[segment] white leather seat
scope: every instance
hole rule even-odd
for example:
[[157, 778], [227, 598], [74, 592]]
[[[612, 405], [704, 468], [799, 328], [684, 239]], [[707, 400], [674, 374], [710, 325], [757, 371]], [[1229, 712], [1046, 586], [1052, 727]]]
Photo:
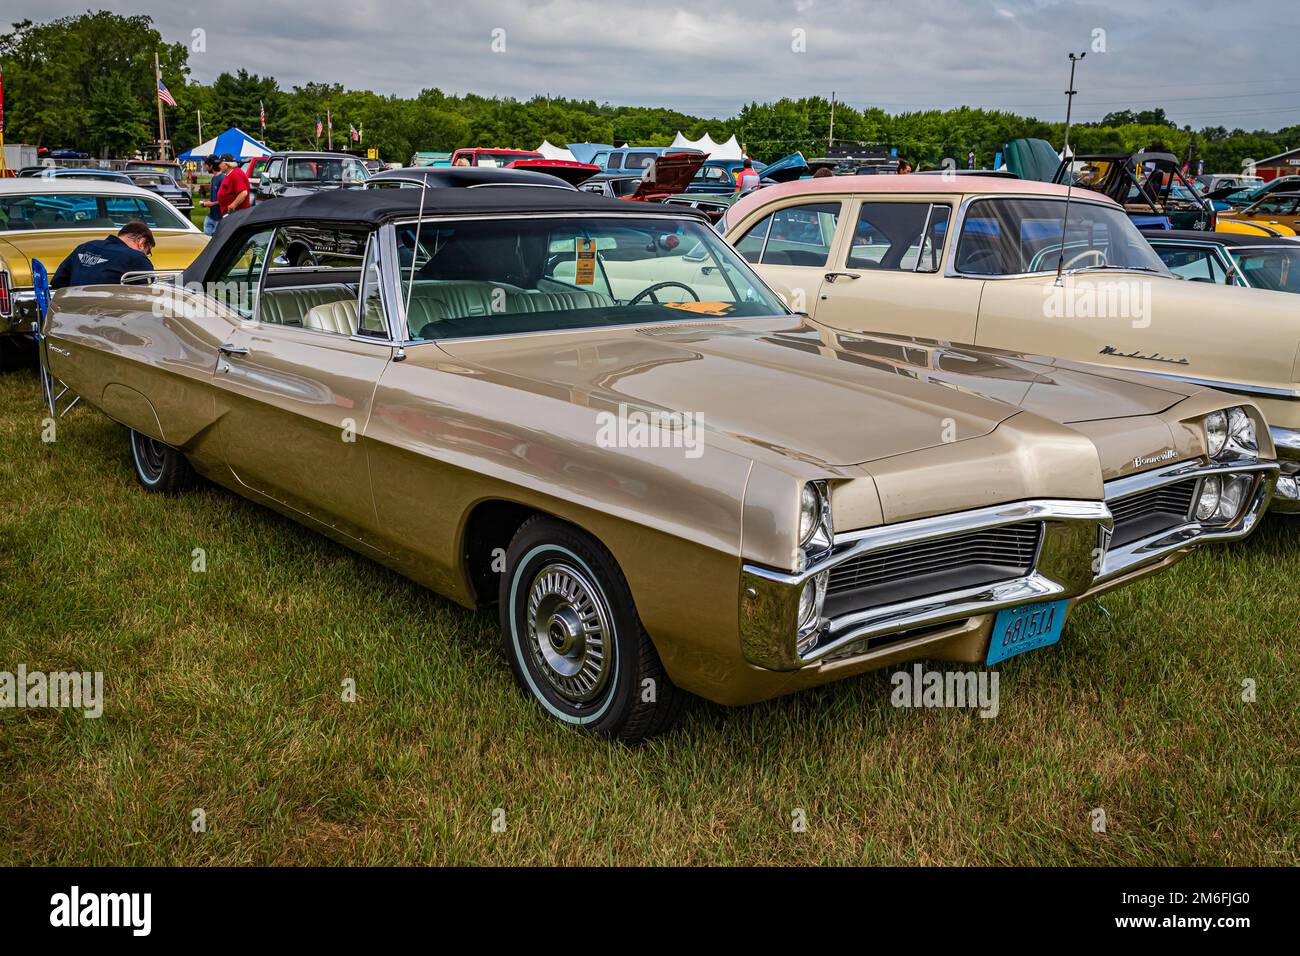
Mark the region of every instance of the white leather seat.
[[356, 300], [346, 299], [318, 305], [308, 310], [303, 317], [304, 328], [351, 336], [356, 334], [359, 324]]

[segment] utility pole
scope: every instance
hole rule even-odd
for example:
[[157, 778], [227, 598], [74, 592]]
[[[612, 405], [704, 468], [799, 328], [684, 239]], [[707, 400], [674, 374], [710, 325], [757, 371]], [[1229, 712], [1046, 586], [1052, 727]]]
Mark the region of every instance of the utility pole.
[[828, 137], [828, 156], [833, 145], [834, 116], [835, 108], [835, 91], [832, 91], [830, 110], [830, 119]]
[[159, 59], [157, 52], [155, 52], [155, 85], [154, 92], [157, 110], [159, 129], [159, 153], [160, 159], [165, 161], [167, 157], [165, 128], [163, 106], [161, 95], [161, 77]]
[[1076, 64], [1086, 56], [1086, 51], [1079, 54], [1070, 53], [1069, 58], [1071, 62], [1070, 81], [1069, 88], [1066, 92], [1067, 100], [1067, 111], [1062, 160], [1066, 161], [1069, 151], [1069, 136], [1071, 123], [1073, 98], [1077, 93], [1074, 87]]
[[202, 133], [202, 127], [201, 110], [196, 110], [198, 137], [199, 144], [202, 144], [204, 141]]

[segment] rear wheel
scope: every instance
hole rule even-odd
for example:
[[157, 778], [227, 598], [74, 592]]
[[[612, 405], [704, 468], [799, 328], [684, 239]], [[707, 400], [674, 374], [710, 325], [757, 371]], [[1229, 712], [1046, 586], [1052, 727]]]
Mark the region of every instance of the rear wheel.
[[633, 741], [664, 732], [678, 716], [686, 694], [670, 683], [651, 640], [639, 621], [626, 580], [608, 550], [580, 531], [554, 519], [540, 516], [528, 520], [517, 532], [509, 548], [500, 590], [500, 618], [506, 650], [516, 680], [552, 716], [593, 733]]
[[137, 480], [146, 491], [167, 494], [175, 494], [192, 486], [195, 479], [194, 471], [181, 451], [131, 429], [130, 438], [133, 458]]

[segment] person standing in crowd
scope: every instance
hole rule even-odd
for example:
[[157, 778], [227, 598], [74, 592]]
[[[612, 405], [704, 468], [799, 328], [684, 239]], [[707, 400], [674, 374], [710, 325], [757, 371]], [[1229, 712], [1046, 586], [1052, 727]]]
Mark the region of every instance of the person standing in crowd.
[[897, 172], [899, 174], [909, 174], [913, 172], [914, 167], [909, 161], [899, 156]]
[[812, 179], [832, 177], [834, 175], [832, 170], [828, 167], [823, 166], [818, 168], [813, 174]]
[[238, 165], [231, 154], [226, 154], [221, 157], [221, 168], [224, 175], [217, 194], [217, 198], [221, 211], [223, 220], [250, 207], [250, 186], [248, 177]]
[[50, 281], [51, 288], [58, 289], [77, 286], [120, 283], [123, 275], [130, 272], [149, 272], [154, 269], [150, 257], [155, 244], [155, 238], [148, 225], [139, 220], [130, 220], [114, 235], [80, 244], [62, 261]]
[[211, 177], [209, 185], [209, 199], [200, 201], [201, 205], [209, 209], [203, 225], [205, 234], [210, 236], [214, 234], [222, 216], [222, 212], [217, 199], [220, 186], [224, 177], [218, 159], [210, 155], [205, 161], [205, 166]]
[[756, 188], [760, 185], [760, 178], [757, 172], [753, 168], [752, 158], [745, 157], [741, 168], [735, 173], [737, 186], [740, 191], [745, 191]]

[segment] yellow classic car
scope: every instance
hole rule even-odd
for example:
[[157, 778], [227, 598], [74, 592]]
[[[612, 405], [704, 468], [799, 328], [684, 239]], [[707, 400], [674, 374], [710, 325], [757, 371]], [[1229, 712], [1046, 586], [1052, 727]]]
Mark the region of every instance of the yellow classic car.
[[1281, 192], [1268, 194], [1254, 203], [1241, 209], [1230, 209], [1218, 214], [1216, 232], [1255, 234], [1261, 230], [1272, 236], [1295, 237], [1300, 230], [1300, 192]]
[[1066, 358], [1213, 388], [1252, 398], [1264, 412], [1283, 463], [1274, 510], [1300, 512], [1300, 324], [1293, 295], [1189, 280], [1173, 275], [1117, 203], [1090, 191], [1057, 185], [970, 176], [840, 176], [765, 187], [735, 203], [720, 226], [727, 238], [788, 303], [823, 324], [842, 331], [895, 333]]
[[170, 204], [145, 188], [111, 182], [72, 179], [21, 177], [0, 180], [0, 287], [9, 292], [0, 301], [0, 335], [31, 335], [37, 315], [32, 288], [32, 260], [40, 260], [51, 276], [76, 245], [112, 234], [132, 218], [148, 223], [157, 240], [152, 257], [156, 269], [164, 271], [185, 269], [205, 245], [207, 237]]
[[[137, 481], [149, 492], [180, 492], [196, 473], [324, 533], [467, 607], [497, 605], [504, 651], [518, 684], [553, 718], [598, 733], [634, 740], [666, 729], [689, 692], [726, 704], [753, 702], [902, 661], [929, 658], [989, 664], [1056, 642], [1076, 601], [1161, 569], [1201, 544], [1238, 540], [1255, 529], [1277, 481], [1273, 447], [1256, 406], [1200, 388], [1004, 353], [845, 333], [793, 316], [699, 213], [551, 188], [338, 190], [261, 204], [220, 232], [183, 276], [171, 282], [59, 290], [44, 326], [48, 371], [127, 429]], [[288, 253], [308, 242], [310, 266]]]

